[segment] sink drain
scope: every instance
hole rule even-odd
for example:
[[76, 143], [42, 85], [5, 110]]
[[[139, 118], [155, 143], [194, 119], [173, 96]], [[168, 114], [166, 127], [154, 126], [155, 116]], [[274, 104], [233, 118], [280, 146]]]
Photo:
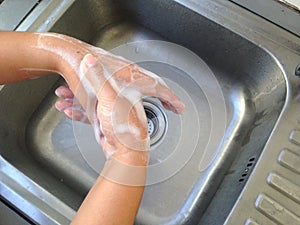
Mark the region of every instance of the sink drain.
[[150, 137], [150, 146], [153, 146], [159, 142], [164, 136], [166, 132], [167, 128], [167, 120], [166, 115], [161, 107], [155, 102], [148, 99], [144, 99], [143, 104], [147, 119], [148, 127], [148, 133]]

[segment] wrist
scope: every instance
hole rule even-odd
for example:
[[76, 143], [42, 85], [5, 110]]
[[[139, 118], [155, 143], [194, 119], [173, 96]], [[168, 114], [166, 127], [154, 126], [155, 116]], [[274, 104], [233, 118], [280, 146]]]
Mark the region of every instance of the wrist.
[[147, 152], [142, 152], [130, 151], [125, 154], [119, 154], [113, 156], [107, 160], [101, 173], [102, 177], [112, 182], [124, 185], [131, 186], [144, 186], [146, 182], [146, 178], [148, 161], [149, 153]]
[[53, 64], [54, 70], [58, 72], [65, 78], [71, 89], [76, 88], [79, 83], [80, 63], [84, 56], [89, 51], [85, 47], [86, 44], [74, 38], [65, 35], [54, 33], [40, 33], [38, 39], [38, 47], [48, 54], [49, 60]]
[[149, 157], [149, 151], [138, 151], [129, 149], [125, 149], [127, 150], [119, 151], [112, 156], [114, 159], [126, 164], [134, 166], [146, 166], [148, 165]]

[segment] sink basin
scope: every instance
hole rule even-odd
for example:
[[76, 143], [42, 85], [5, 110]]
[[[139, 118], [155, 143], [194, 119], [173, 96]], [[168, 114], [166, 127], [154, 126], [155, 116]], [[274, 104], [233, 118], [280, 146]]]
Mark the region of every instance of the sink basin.
[[[51, 24], [50, 31], [62, 33], [73, 36], [99, 47], [127, 56], [128, 51], [135, 50], [136, 44], [144, 47], [134, 53], [158, 58], [156, 62], [146, 60], [138, 63], [143, 67], [160, 75], [187, 104], [187, 109], [184, 115], [178, 116], [163, 110], [158, 102], [152, 99], [147, 101], [160, 109], [167, 123], [161, 141], [151, 147], [151, 165], [161, 164], [175, 153], [185, 157], [183, 161], [175, 157], [172, 164], [176, 167], [168, 174], [163, 168], [150, 174], [152, 180], [148, 182], [135, 224], [197, 224], [204, 217], [213, 224], [223, 224], [247, 180], [275, 125], [286, 99], [286, 84], [284, 74], [275, 57], [260, 46], [226, 28], [187, 6], [184, 1], [164, 1], [154, 0], [144, 1], [78, 0], [71, 4], [62, 15]], [[40, 217], [28, 210], [23, 210], [36, 222], [46, 221], [50, 224], [68, 224], [95, 180], [104, 163], [104, 156], [95, 142], [90, 126], [73, 122], [55, 109], [54, 104], [57, 98], [54, 94], [54, 89], [65, 82], [57, 75], [50, 74], [41, 78], [4, 86], [0, 92], [0, 102], [4, 107], [0, 107], [0, 151], [3, 162], [2, 171], [15, 170], [15, 178], [26, 182], [25, 188], [38, 199], [33, 203], [31, 198], [26, 200], [39, 209]], [[169, 49], [173, 49], [169, 57], [191, 67], [184, 71], [174, 65], [164, 63]], [[207, 211], [210, 203], [219, 201], [225, 205], [216, 217]], [[192, 64], [186, 53], [199, 60], [199, 64]], [[155, 48], [155, 43], [163, 44], [162, 48]], [[211, 79], [214, 83], [205, 82], [206, 78]], [[162, 172], [164, 177], [155, 179]], [[125, 46], [126, 51], [119, 51]], [[19, 208], [24, 208], [19, 201]]]

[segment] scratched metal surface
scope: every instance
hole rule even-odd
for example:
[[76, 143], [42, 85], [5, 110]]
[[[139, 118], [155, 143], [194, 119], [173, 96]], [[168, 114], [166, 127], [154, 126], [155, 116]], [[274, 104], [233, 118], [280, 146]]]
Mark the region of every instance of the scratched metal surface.
[[287, 0], [268, 0], [264, 1], [258, 0], [250, 0], [252, 1], [244, 0], [230, 0], [238, 4], [260, 16], [295, 34], [300, 36], [300, 7], [299, 0], [295, 1]]

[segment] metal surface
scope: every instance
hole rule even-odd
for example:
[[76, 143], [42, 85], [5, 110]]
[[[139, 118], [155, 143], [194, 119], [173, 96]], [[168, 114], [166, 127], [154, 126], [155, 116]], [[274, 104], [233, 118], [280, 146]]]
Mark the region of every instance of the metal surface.
[[[294, 73], [300, 59], [300, 43], [297, 37], [227, 1], [190, 1], [161, 1], [157, 0], [141, 1], [96, 1], [91, 0], [65, 1], [48, 1], [44, 0], [24, 22], [18, 29], [36, 31], [54, 31], [71, 35], [98, 46], [109, 49], [133, 40], [158, 39], [166, 40], [187, 47], [201, 57], [210, 67], [221, 85], [227, 109], [227, 124], [224, 142], [213, 140], [221, 145], [220, 150], [210, 167], [203, 171], [199, 171], [199, 161], [202, 152], [199, 146], [185, 167], [168, 180], [151, 186], [147, 185], [136, 223], [142, 224], [223, 224], [232, 209], [226, 224], [272, 224], [272, 221], [297, 221], [300, 207], [297, 202], [299, 181], [297, 173], [297, 158], [291, 158], [291, 154], [298, 155], [297, 149], [289, 139], [297, 140], [296, 136], [290, 134], [294, 130], [300, 129], [297, 123], [298, 87], [300, 83]], [[40, 224], [68, 224], [98, 174], [87, 163], [79, 150], [71, 121], [55, 110], [54, 105], [56, 98], [53, 93], [55, 88], [62, 82], [55, 74], [38, 79], [4, 86], [0, 92], [0, 103], [6, 106], [0, 108], [0, 118], [1, 184], [1, 196], [21, 209], [25, 215]], [[198, 120], [205, 125], [209, 111], [204, 107], [207, 102], [197, 83], [183, 73], [167, 66], [148, 63], [143, 66], [171, 80], [174, 73], [176, 80], [193, 98], [198, 116], [191, 116], [193, 111], [187, 107], [186, 116], [193, 122]], [[184, 132], [181, 138], [187, 143], [191, 141], [191, 136], [200, 128], [196, 125], [190, 125], [190, 132]], [[168, 155], [172, 148], [165, 147], [152, 153], [151, 160], [156, 161], [163, 154]], [[176, 118], [167, 112], [168, 128], [166, 137], [177, 130], [169, 128], [175, 124]], [[286, 217], [278, 216], [269, 212], [285, 206]], [[207, 138], [206, 126], [201, 126], [201, 136], [197, 142], [201, 147], [201, 142]], [[279, 161], [279, 153], [285, 147], [292, 151], [284, 151]], [[176, 144], [177, 139], [166, 143], [170, 146]], [[105, 158], [99, 159], [98, 166], [102, 166]], [[289, 180], [288, 186], [283, 186], [283, 180]], [[175, 56], [184, 61], [184, 57], [180, 54]], [[165, 52], [161, 52], [158, 56], [163, 57]], [[217, 110], [219, 105], [212, 105]]]
[[38, 2], [38, 0], [25, 0], [27, 1], [19, 0], [5, 0], [4, 2], [0, 1], [0, 30], [15, 30], [17, 27], [21, 22], [27, 15], [36, 5]]
[[298, 0], [277, 0], [288, 7], [292, 8], [300, 12], [300, 1]]
[[[257, 166], [254, 171], [247, 185], [235, 207], [227, 221], [230, 224], [237, 220], [241, 221], [241, 215], [244, 220], [246, 216], [250, 216], [256, 220], [259, 224], [299, 224], [300, 220], [300, 205], [299, 199], [300, 187], [299, 178], [300, 170], [299, 166], [300, 160], [299, 153], [299, 133], [297, 129], [299, 129], [299, 93], [297, 93], [282, 116], [277, 127], [274, 131], [269, 142], [266, 147]], [[244, 213], [240, 214], [246, 207], [248, 210], [247, 215]], [[254, 208], [253, 206], [254, 201], [256, 203]]]
[[14, 211], [0, 200], [0, 216], [1, 220], [0, 221], [0, 225], [6, 225], [10, 224], [15, 225], [13, 224], [24, 225], [30, 225], [30, 223], [28, 222]]
[[296, 34], [300, 37], [300, 6], [295, 3], [291, 3], [287, 0], [267, 0], [263, 1], [259, 0], [254, 0], [250, 1], [246, 0], [231, 0], [234, 2], [246, 8], [263, 17]]

